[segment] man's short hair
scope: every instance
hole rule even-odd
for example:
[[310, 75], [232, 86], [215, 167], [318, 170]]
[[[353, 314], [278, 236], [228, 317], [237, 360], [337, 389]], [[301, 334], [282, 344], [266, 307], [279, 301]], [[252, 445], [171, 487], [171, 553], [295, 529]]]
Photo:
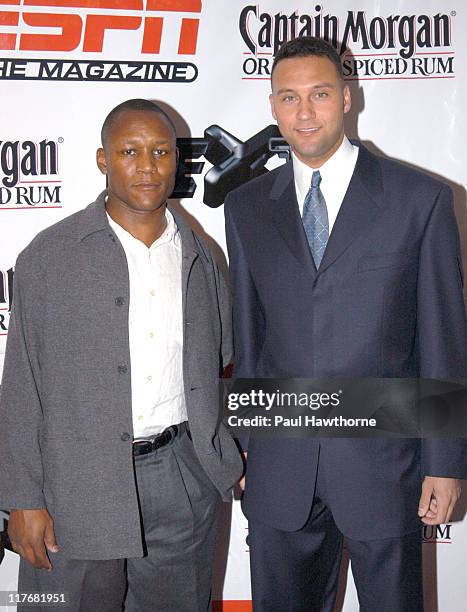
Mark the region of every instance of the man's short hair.
[[156, 103], [146, 99], [130, 99], [121, 103], [112, 109], [104, 121], [101, 131], [101, 138], [102, 146], [105, 147], [105, 143], [110, 128], [120, 114], [126, 111], [136, 111], [153, 112], [164, 118], [173, 132], [174, 140], [176, 137], [176, 129], [172, 120], [166, 112], [158, 105]]
[[336, 50], [328, 43], [321, 38], [310, 36], [304, 36], [295, 38], [284, 43], [280, 48], [274, 59], [271, 73], [271, 77], [277, 64], [281, 61], [285, 59], [297, 57], [311, 57], [315, 56], [328, 58], [335, 66], [339, 77], [343, 79], [343, 72], [340, 57]]

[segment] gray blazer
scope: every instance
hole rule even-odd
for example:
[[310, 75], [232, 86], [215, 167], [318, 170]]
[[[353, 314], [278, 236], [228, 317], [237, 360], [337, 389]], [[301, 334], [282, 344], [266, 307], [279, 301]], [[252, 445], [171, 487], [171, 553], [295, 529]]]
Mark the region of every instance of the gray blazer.
[[[8, 337], [0, 399], [0, 509], [47, 507], [54, 520], [57, 539], [64, 553], [73, 558], [104, 559], [143, 556], [141, 530], [132, 459], [131, 373], [128, 328], [129, 278], [124, 250], [106, 220], [104, 191], [94, 203], [40, 233], [18, 257], [15, 272], [14, 301]], [[234, 442], [220, 420], [218, 377], [231, 357], [231, 316], [227, 289], [207, 247], [179, 216], [174, 214], [181, 235], [184, 330], [184, 381], [189, 424], [195, 449], [203, 467], [224, 499], [241, 473], [242, 462]]]

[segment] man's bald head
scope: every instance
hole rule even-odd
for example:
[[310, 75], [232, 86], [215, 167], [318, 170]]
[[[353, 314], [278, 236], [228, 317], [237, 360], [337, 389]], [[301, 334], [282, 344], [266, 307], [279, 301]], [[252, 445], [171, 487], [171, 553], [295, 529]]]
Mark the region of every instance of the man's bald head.
[[110, 129], [117, 121], [120, 115], [128, 111], [135, 111], [152, 112], [156, 114], [166, 122], [173, 134], [174, 142], [176, 139], [176, 129], [174, 123], [164, 110], [158, 105], [150, 100], [142, 99], [131, 99], [126, 101], [125, 101], [113, 108], [107, 116], [102, 126], [101, 133], [101, 138], [102, 146], [105, 150], [108, 136]]

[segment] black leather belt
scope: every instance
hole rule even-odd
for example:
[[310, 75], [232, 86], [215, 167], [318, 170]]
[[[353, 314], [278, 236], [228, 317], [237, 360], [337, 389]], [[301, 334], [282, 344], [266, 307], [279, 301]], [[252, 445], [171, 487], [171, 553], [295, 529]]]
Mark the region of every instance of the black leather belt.
[[146, 439], [137, 439], [133, 441], [133, 456], [138, 456], [147, 454], [155, 451], [165, 446], [175, 438], [179, 432], [179, 427], [176, 425], [172, 425], [161, 433], [157, 435], [152, 439], [144, 440]]

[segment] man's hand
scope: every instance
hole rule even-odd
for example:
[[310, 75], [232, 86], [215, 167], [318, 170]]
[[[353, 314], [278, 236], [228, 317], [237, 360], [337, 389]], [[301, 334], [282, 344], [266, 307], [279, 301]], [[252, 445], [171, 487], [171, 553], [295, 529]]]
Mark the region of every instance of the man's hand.
[[8, 523], [8, 534], [14, 550], [26, 561], [35, 568], [52, 570], [52, 566], [47, 554], [47, 550], [54, 552], [58, 552], [59, 548], [56, 541], [53, 525], [53, 521], [46, 509], [23, 510], [19, 509], [15, 509], [10, 511], [10, 517]]
[[429, 525], [436, 525], [449, 522], [455, 505], [460, 496], [461, 490], [459, 479], [450, 478], [426, 476], [423, 483], [419, 506], [418, 514], [424, 524]]
[[239, 481], [239, 485], [242, 491], [244, 491], [245, 487], [245, 475], [247, 456], [247, 452], [243, 452], [244, 463], [245, 467], [243, 475]]

